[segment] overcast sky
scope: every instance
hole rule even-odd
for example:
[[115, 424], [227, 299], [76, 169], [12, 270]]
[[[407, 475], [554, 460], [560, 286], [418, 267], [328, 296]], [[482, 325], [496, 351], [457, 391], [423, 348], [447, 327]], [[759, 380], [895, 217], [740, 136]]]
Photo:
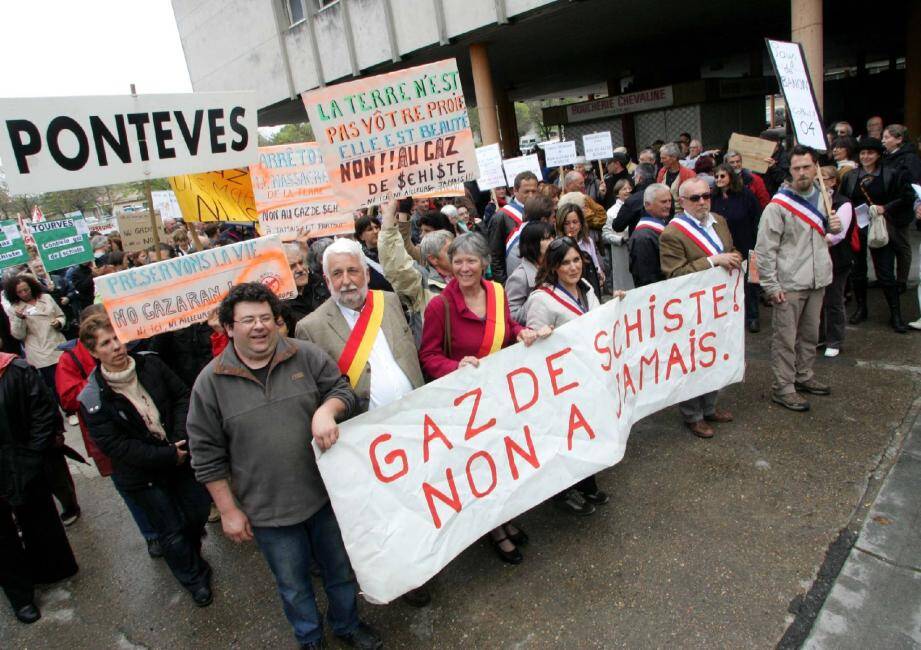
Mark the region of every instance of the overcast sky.
[[191, 92], [191, 86], [170, 0], [6, 0], [3, 5], [0, 27], [0, 97], [17, 97], [128, 94], [131, 82], [135, 83], [139, 93], [158, 93]]

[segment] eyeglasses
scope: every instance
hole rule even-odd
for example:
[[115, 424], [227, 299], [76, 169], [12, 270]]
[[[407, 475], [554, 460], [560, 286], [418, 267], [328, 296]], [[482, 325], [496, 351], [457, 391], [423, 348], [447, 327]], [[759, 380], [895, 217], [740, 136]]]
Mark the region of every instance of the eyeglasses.
[[233, 322], [248, 328], [254, 326], [258, 322], [265, 326], [275, 322], [275, 317], [272, 315], [264, 315], [257, 318], [253, 316], [248, 316], [238, 320], [234, 320]]
[[568, 236], [564, 236], [554, 239], [549, 245], [547, 250], [555, 250], [564, 245], [573, 246], [573, 247], [577, 246], [577, 245], [574, 239]]
[[706, 193], [690, 195], [691, 196], [683, 197], [687, 200], [694, 203], [698, 202], [702, 200], [709, 201], [711, 198], [711, 193], [707, 192]]
[[729, 175], [724, 173], [723, 174], [719, 174], [714, 177], [717, 179], [729, 178]]

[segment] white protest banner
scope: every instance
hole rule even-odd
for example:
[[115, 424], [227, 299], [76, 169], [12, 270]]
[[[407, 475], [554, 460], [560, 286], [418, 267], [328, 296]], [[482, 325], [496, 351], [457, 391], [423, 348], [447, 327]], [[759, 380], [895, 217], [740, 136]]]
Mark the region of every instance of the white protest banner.
[[421, 388], [397, 402], [341, 423], [338, 442], [317, 461], [361, 589], [372, 602], [387, 602], [424, 583], [479, 537], [581, 480], [621, 461], [632, 423], [672, 404], [742, 380], [745, 369], [743, 275], [716, 268], [631, 290], [623, 300], [613, 300], [563, 326], [529, 348], [517, 345], [483, 359], [478, 368], [465, 367]]
[[476, 148], [476, 154], [480, 175], [477, 181], [480, 191], [490, 190], [499, 187], [506, 187], [508, 184], [503, 171], [501, 152], [500, 145], [497, 143]]
[[204, 320], [226, 295], [232, 286], [245, 282], [262, 282], [284, 300], [296, 296], [296, 287], [280, 239], [276, 236], [268, 236], [211, 249], [98, 277], [94, 279], [96, 294], [100, 295], [119, 338], [125, 342], [179, 329]]
[[613, 145], [612, 136], [610, 131], [602, 131], [583, 135], [583, 147], [586, 160], [605, 160], [613, 157]]
[[257, 134], [255, 93], [250, 92], [158, 95], [136, 95], [0, 99], [0, 157], [5, 163], [6, 181], [12, 194], [30, 194], [120, 183], [248, 165], [256, 159]]
[[162, 219], [182, 220], [183, 217], [179, 203], [175, 194], [172, 190], [160, 190], [151, 192], [154, 210], [159, 213]]
[[545, 142], [540, 144], [545, 153], [546, 159], [546, 165], [549, 167], [559, 167], [567, 165], [575, 164], [577, 157], [576, 148], [576, 144], [574, 140], [569, 141]]
[[772, 157], [776, 146], [774, 142], [756, 137], [735, 133], [731, 134], [727, 149], [736, 151], [741, 155], [743, 168], [759, 173], [766, 172], [770, 164], [767, 159]]
[[825, 152], [827, 147], [822, 118], [817, 103], [801, 45], [796, 43], [765, 39], [774, 69], [784, 97], [789, 117], [792, 123], [799, 144], [811, 147], [818, 151]]
[[302, 231], [306, 231], [310, 237], [324, 237], [354, 233], [354, 219], [351, 213], [342, 213], [339, 209], [319, 146], [314, 142], [304, 142], [264, 147], [260, 147], [258, 162], [249, 166], [256, 208], [259, 212], [259, 221], [262, 234], [277, 234], [285, 241], [293, 240]]
[[513, 185], [516, 175], [525, 171], [529, 171], [535, 174], [538, 180], [543, 180], [543, 176], [538, 158], [536, 154], [530, 154], [514, 158], [503, 160], [502, 163], [505, 175], [509, 182], [509, 186]]
[[[117, 216], [117, 227], [121, 238], [123, 250], [127, 252], [137, 252], [154, 248], [155, 242], [151, 220], [148, 212], [144, 211], [123, 213]], [[167, 243], [167, 237], [161, 216], [157, 215], [156, 219], [160, 242]]]
[[456, 61], [449, 59], [402, 70], [328, 86], [304, 93], [302, 98], [323, 154], [328, 173], [341, 209], [352, 210], [418, 194], [438, 191], [476, 178], [478, 172], [474, 143]]

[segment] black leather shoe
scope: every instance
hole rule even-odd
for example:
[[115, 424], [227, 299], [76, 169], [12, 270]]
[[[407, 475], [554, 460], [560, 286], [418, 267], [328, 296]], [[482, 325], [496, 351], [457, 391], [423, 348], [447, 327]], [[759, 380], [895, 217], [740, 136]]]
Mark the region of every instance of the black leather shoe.
[[867, 320], [868, 316], [868, 310], [865, 304], [858, 304], [856, 309], [848, 319], [849, 324], [854, 325], [858, 324]]
[[163, 552], [162, 547], [158, 539], [154, 539], [150, 540], [147, 540], [147, 547], [148, 553], [151, 558], [159, 558], [163, 557]]
[[603, 505], [609, 502], [609, 495], [600, 489], [593, 493], [581, 492], [580, 493], [585, 500], [591, 504], [598, 505]]
[[211, 589], [206, 586], [198, 588], [192, 592], [193, 601], [197, 607], [208, 607], [213, 601], [213, 594]]
[[508, 524], [504, 529], [509, 539], [517, 546], [527, 545], [529, 537], [523, 529], [516, 525], [512, 525], [517, 531], [511, 534], [508, 529]]
[[21, 623], [30, 624], [36, 622], [42, 617], [39, 609], [32, 602], [19, 608], [15, 609], [15, 616]]
[[490, 539], [495, 550], [501, 560], [509, 564], [517, 565], [523, 561], [523, 556], [516, 546], [511, 551], [507, 551], [501, 548], [501, 543], [504, 541], [510, 541], [510, 538], [506, 536], [498, 540], [494, 539], [490, 535]]
[[374, 630], [369, 626], [363, 622], [359, 622], [357, 629], [352, 633], [345, 635], [336, 635], [342, 642], [351, 647], [355, 647], [364, 650], [376, 650], [383, 647], [383, 642]]
[[748, 331], [752, 333], [756, 333], [760, 332], [760, 322], [757, 320], [750, 320], [747, 325]]
[[553, 503], [559, 509], [565, 512], [579, 516], [589, 516], [595, 512], [595, 507], [584, 499], [582, 495], [575, 488], [571, 488], [553, 498]]

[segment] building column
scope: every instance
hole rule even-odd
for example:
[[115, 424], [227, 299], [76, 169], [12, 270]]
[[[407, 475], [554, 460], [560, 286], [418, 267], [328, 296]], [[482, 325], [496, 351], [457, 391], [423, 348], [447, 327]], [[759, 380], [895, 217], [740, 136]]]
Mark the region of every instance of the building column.
[[917, 38], [921, 25], [921, 4], [913, 3], [906, 26], [906, 54], [905, 77], [905, 100], [904, 113], [905, 125], [909, 130], [909, 136], [916, 139], [921, 132], [921, 41]]
[[471, 44], [469, 50], [480, 129], [480, 133], [483, 145], [498, 143], [500, 139], [496, 100], [486, 44], [482, 43]]
[[509, 100], [506, 90], [500, 86], [496, 91], [495, 95], [498, 109], [499, 125], [501, 147], [504, 158], [516, 157], [520, 154], [519, 147], [519, 141], [517, 125], [517, 118], [515, 113], [514, 102]]
[[823, 4], [822, 0], [791, 0], [791, 40], [802, 45], [819, 109], [823, 111], [824, 103], [824, 77]]

